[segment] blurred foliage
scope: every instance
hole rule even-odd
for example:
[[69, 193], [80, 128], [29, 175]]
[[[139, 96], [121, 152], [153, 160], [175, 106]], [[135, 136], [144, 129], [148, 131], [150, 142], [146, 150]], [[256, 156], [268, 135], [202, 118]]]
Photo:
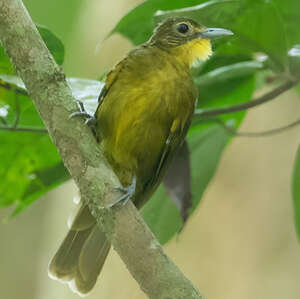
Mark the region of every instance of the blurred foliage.
[[[0, 171], [0, 177], [3, 178], [0, 182], [0, 207], [11, 205], [13, 202], [16, 206], [14, 214], [19, 212], [49, 190], [70, 179], [70, 175], [64, 167], [54, 145], [47, 134], [43, 132], [38, 133], [34, 132], [5, 131], [0, 129], [0, 138], [4, 145], [0, 149], [0, 157], [2, 160]], [[13, 128], [16, 124], [16, 116], [17, 118], [17, 127], [32, 130], [43, 130], [45, 128], [31, 100], [26, 94], [26, 90], [23, 83], [19, 77], [8, 75], [0, 74], [0, 82], [9, 84], [10, 90], [0, 88], [0, 120], [5, 120], [6, 127]], [[68, 82], [76, 98], [86, 103], [85, 107], [87, 111], [94, 111], [96, 100], [104, 84], [98, 81], [75, 78], [68, 78]]]
[[[215, 0], [211, 1], [197, 0], [184, 1], [178, 0], [148, 0], [135, 8], [122, 18], [110, 34], [120, 33], [134, 44], [139, 44], [148, 40], [156, 24], [169, 17], [176, 16], [190, 17], [210, 27], [223, 27], [236, 33], [233, 37], [214, 41], [214, 56], [206, 62], [200, 64], [192, 70], [199, 93], [198, 109], [203, 109], [235, 105], [251, 100], [254, 91], [266, 85], [265, 75], [276, 78], [279, 83], [300, 75], [300, 57], [299, 53], [300, 35], [298, 30], [300, 23], [300, 0], [239, 0]], [[54, 147], [46, 133], [16, 132], [0, 130], [0, 137], [4, 145], [0, 150], [0, 157], [4, 164], [0, 171], [1, 178], [0, 189], [0, 206], [16, 204], [18, 212], [41, 195], [69, 178]], [[213, 176], [224, 149], [232, 137], [212, 118], [202, 118], [194, 121], [187, 138], [190, 150], [192, 179], [193, 211], [197, 206], [206, 188]], [[0, 120], [3, 126], [14, 127], [18, 118], [17, 127], [44, 127], [30, 100], [27, 96], [23, 85], [16, 77], [0, 75]], [[164, 188], [160, 187], [153, 197], [145, 206], [142, 212], [150, 227], [163, 244], [181, 228], [180, 214], [174, 204], [170, 201]], [[83, 101], [89, 113], [94, 111], [98, 95], [104, 84], [93, 80], [71, 78], [69, 80], [75, 96]], [[64, 51], [62, 43], [48, 30], [43, 27], [39, 29], [47, 45], [59, 64], [63, 63]], [[246, 111], [218, 116], [222, 121], [233, 129], [237, 129], [244, 117]], [[0, 47], [0, 74], [13, 74], [13, 67]], [[294, 198], [300, 200], [298, 187], [299, 177], [299, 167], [295, 167], [294, 180]], [[79, 5], [77, 0], [73, 2], [72, 13], [65, 17], [72, 19]], [[300, 214], [296, 212], [296, 223], [300, 223]], [[56, 15], [57, 8], [52, 16]], [[43, 22], [41, 17], [38, 21]]]
[[300, 241], [300, 146], [296, 154], [296, 157], [294, 165], [294, 169], [292, 185], [292, 190], [294, 209], [294, 213], [295, 225], [299, 243]]
[[51, 31], [56, 33], [65, 43], [74, 29], [74, 24], [76, 23], [78, 15], [82, 4], [82, 0], [62, 1], [45, 1], [27, 0], [23, 0], [23, 2], [30, 13], [33, 20], [37, 23], [46, 25]]

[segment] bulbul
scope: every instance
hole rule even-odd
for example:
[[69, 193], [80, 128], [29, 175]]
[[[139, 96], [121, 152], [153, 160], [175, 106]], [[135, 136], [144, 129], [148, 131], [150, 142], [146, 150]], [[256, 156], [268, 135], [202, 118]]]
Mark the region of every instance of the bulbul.
[[[192, 120], [197, 98], [197, 90], [190, 72], [190, 68], [197, 59], [206, 60], [212, 54], [210, 38], [233, 34], [229, 30], [214, 28], [207, 28], [188, 18], [171, 18], [158, 25], [149, 41], [133, 50], [111, 70], [106, 77], [105, 86], [100, 94], [98, 107], [94, 115], [96, 122], [95, 131], [98, 142], [105, 156], [127, 192], [125, 197], [131, 199], [137, 208], [141, 208], [157, 188], [169, 164], [184, 140]], [[110, 244], [105, 235], [101, 230], [85, 204], [81, 202], [81, 206], [65, 239], [51, 261], [49, 267], [50, 276], [60, 280], [72, 282], [73, 290], [82, 295], [88, 293], [94, 286], [101, 270], [110, 248]]]

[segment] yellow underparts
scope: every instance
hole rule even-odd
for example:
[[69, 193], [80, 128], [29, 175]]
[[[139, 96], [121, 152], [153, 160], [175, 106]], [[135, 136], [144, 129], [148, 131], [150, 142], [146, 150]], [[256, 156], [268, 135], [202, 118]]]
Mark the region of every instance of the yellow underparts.
[[189, 64], [190, 68], [194, 63], [196, 63], [198, 59], [204, 61], [209, 58], [212, 54], [211, 44], [210, 40], [206, 39], [195, 39], [179, 47], [180, 48], [179, 59], [185, 61]]

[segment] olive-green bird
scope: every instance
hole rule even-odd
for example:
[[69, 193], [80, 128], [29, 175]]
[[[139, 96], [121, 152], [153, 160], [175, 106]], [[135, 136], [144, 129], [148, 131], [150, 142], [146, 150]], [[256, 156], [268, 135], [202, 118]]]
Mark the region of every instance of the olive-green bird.
[[[99, 104], [95, 115], [96, 123], [95, 132], [105, 155], [124, 188], [128, 190], [126, 197], [131, 198], [137, 208], [141, 208], [158, 186], [170, 161], [184, 140], [192, 120], [197, 97], [197, 91], [190, 72], [190, 68], [197, 59], [206, 60], [212, 53], [210, 39], [214, 37], [233, 34], [229, 30], [214, 28], [207, 28], [188, 18], [171, 18], [158, 25], [149, 41], [132, 50], [122, 61], [117, 64], [107, 76], [105, 86], [99, 97]], [[51, 261], [49, 267], [49, 274], [53, 278], [69, 282], [73, 290], [82, 295], [88, 293], [93, 287], [102, 268], [110, 248], [110, 244], [104, 233], [100, 230], [85, 204], [81, 202], [81, 206], [64, 241]]]

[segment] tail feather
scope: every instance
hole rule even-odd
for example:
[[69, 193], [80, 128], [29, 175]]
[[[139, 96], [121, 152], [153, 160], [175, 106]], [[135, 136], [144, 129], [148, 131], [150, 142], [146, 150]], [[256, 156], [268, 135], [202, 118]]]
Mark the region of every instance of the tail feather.
[[57, 252], [52, 259], [49, 265], [49, 275], [51, 278], [60, 280], [68, 283], [73, 291], [81, 295], [87, 294], [94, 286], [106, 259], [110, 248], [110, 244], [105, 235], [98, 227], [93, 217], [90, 213], [87, 206], [83, 205], [78, 212], [68, 233]]

